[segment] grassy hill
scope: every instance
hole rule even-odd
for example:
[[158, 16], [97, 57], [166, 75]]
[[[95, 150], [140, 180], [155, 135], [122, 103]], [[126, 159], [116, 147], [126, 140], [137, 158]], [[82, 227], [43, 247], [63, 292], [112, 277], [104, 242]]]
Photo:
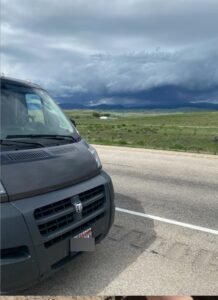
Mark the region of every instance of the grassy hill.
[[92, 111], [74, 110], [68, 110], [64, 112], [70, 117], [74, 119], [81, 134], [89, 143], [103, 144], [108, 145], [123, 145], [133, 147], [140, 147], [154, 149], [159, 149], [181, 151], [204, 153], [218, 154], [218, 112], [198, 112], [153, 114], [142, 112], [128, 112], [122, 113], [114, 112], [110, 112], [108, 120], [103, 120], [99, 119], [99, 114], [104, 115], [104, 112], [98, 113]]

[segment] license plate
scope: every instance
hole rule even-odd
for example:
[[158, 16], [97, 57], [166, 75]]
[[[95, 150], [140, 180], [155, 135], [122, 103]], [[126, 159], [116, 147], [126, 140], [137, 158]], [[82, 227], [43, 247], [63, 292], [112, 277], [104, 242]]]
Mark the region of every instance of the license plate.
[[88, 238], [92, 237], [92, 229], [90, 228], [82, 232], [75, 236], [73, 237], [76, 238]]
[[70, 241], [70, 250], [71, 252], [75, 252], [94, 251], [95, 247], [95, 240], [92, 236], [92, 229], [90, 228], [86, 230], [73, 237]]

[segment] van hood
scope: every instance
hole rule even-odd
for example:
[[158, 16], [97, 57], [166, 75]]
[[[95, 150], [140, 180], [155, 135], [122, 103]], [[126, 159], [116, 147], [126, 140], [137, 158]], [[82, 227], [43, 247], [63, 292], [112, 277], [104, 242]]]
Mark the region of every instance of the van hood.
[[91, 153], [88, 149], [88, 145], [83, 139], [80, 142], [76, 143], [45, 148], [2, 152], [1, 155], [1, 180], [7, 192], [9, 201], [21, 199], [49, 192], [69, 186], [80, 182], [95, 176], [100, 173], [100, 169]]

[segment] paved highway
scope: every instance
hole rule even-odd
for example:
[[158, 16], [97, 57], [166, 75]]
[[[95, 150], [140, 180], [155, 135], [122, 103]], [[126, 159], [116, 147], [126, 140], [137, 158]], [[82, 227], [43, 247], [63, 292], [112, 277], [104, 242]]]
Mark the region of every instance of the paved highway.
[[140, 149], [113, 147], [97, 146], [98, 151], [103, 163], [104, 167], [109, 173], [113, 179], [117, 196], [117, 206], [129, 209], [135, 211], [139, 211], [167, 218], [213, 228], [218, 230], [218, 157], [214, 156], [193, 154], [186, 154], [174, 152], [160, 151], [155, 151]]
[[96, 146], [105, 170], [112, 176], [116, 193], [116, 205], [117, 209], [115, 223], [107, 239], [98, 245], [95, 252], [81, 255], [54, 276], [43, 282], [27, 292], [27, 294], [82, 295], [147, 294], [218, 294], [218, 156], [150, 150], [100, 146]]

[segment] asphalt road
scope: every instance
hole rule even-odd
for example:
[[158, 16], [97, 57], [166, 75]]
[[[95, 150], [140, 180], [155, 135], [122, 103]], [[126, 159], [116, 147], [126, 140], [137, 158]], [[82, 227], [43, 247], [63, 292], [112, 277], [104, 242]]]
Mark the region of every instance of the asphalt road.
[[97, 146], [98, 151], [103, 163], [104, 169], [112, 176], [117, 196], [116, 198], [117, 206], [129, 209], [135, 211], [140, 211], [179, 221], [191, 223], [202, 226], [213, 228], [218, 230], [218, 157], [210, 155], [188, 154], [184, 153], [138, 149], [114, 147]]
[[[104, 169], [112, 176], [116, 193], [116, 208], [128, 210], [127, 212], [116, 212], [115, 223], [108, 237], [97, 247], [95, 252], [81, 255], [54, 276], [48, 279], [26, 293], [29, 294], [40, 295], [44, 294], [63, 295], [86, 295], [157, 294], [194, 294], [213, 295], [218, 294], [218, 156], [205, 155], [115, 147], [96, 146], [102, 161]], [[140, 217], [136, 213], [141, 213]]]

